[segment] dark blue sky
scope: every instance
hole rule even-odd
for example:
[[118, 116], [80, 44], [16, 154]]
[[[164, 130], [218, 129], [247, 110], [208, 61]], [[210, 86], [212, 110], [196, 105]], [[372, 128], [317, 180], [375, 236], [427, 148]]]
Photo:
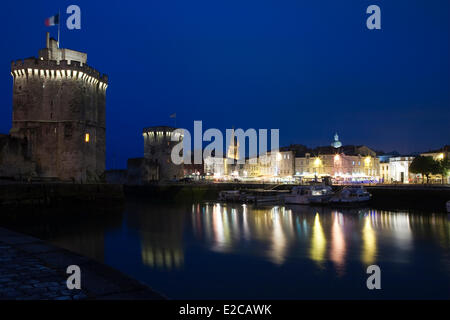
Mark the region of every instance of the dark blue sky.
[[[38, 49], [45, 46], [45, 32], [50, 30], [56, 38], [56, 27], [46, 28], [43, 20], [71, 4], [79, 4], [82, 12], [81, 31], [72, 31], [62, 28], [61, 46], [88, 53], [88, 64], [109, 75], [110, 83], [107, 92], [107, 167], [125, 167], [127, 158], [143, 156], [142, 127], [164, 124], [174, 125], [169, 113], [177, 112], [177, 126], [191, 129], [194, 120], [203, 120], [204, 128], [280, 128], [280, 145], [296, 143], [312, 146], [329, 144], [336, 130], [344, 144], [365, 144], [375, 149], [407, 153], [432, 149], [450, 143], [450, 73], [449, 32], [450, 0], [397, 0], [381, 1], [347, 0], [343, 1], [329, 0], [303, 1], [299, 0], [199, 0], [117, 1], [3, 1], [0, 16], [3, 26], [0, 56], [0, 132], [7, 133], [11, 125], [11, 90], [10, 61], [37, 55]], [[381, 7], [382, 30], [371, 31], [366, 28], [366, 7], [374, 3]], [[62, 14], [63, 24], [69, 15]]]

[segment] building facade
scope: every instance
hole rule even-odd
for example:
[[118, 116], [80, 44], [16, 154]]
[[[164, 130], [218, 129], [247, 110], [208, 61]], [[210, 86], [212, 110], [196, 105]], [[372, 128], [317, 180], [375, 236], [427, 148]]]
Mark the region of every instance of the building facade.
[[339, 139], [337, 132], [330, 146], [318, 147], [314, 149], [309, 149], [302, 148], [302, 150], [296, 154], [295, 163], [295, 176], [302, 180], [314, 180], [319, 178], [330, 177], [337, 183], [364, 182], [375, 182], [379, 181], [380, 163], [375, 152], [366, 146], [357, 146], [349, 145], [343, 146]]
[[[447, 145], [442, 148], [437, 150], [429, 151], [430, 152], [421, 153], [422, 156], [430, 156], [436, 161], [444, 161], [444, 160], [448, 161], [450, 154], [450, 145]], [[448, 171], [446, 176], [438, 175], [431, 175], [429, 176], [429, 180], [430, 182], [439, 183], [443, 183], [450, 184], [450, 171], [449, 173]]]
[[240, 177], [255, 180], [278, 182], [283, 182], [299, 180], [306, 181], [331, 177], [337, 182], [347, 183], [352, 182], [379, 182], [380, 163], [374, 151], [365, 146], [342, 146], [336, 133], [331, 146], [321, 147], [310, 149], [302, 145], [293, 145], [282, 148], [278, 151], [268, 152], [258, 157], [251, 157], [246, 159], [244, 164], [236, 164], [230, 168], [229, 156], [225, 159], [212, 157], [205, 161], [205, 171], [209, 177], [226, 179]]
[[388, 183], [391, 181], [390, 176], [389, 164], [389, 160], [385, 162], [380, 162], [380, 182], [383, 183]]
[[295, 176], [305, 180], [327, 177], [328, 176], [332, 178], [337, 182], [347, 183], [345, 182], [372, 181], [379, 181], [379, 161], [376, 157], [368, 155], [348, 155], [342, 152], [340, 153], [330, 153], [311, 155], [311, 153], [307, 153], [302, 157], [295, 157]]
[[396, 183], [406, 184], [413, 183], [417, 183], [421, 176], [414, 174], [409, 171], [409, 167], [414, 159], [414, 156], [385, 155], [379, 156], [380, 164], [380, 183], [387, 183], [385, 184]]
[[415, 182], [416, 178], [415, 174], [410, 173], [409, 168], [410, 165], [415, 158], [412, 156], [402, 156], [400, 157], [393, 157], [389, 159], [389, 166], [388, 170], [389, 176], [388, 174], [389, 179], [388, 183], [404, 183], [406, 184]]

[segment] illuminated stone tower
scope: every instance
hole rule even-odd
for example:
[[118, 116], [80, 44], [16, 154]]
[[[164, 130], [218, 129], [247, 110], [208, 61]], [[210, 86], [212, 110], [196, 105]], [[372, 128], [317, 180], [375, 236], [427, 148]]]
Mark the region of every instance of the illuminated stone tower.
[[[159, 168], [159, 181], [167, 181], [182, 178], [183, 176], [183, 165], [175, 165], [171, 159], [171, 153], [174, 146], [184, 139], [181, 134], [173, 132], [176, 128], [167, 126], [156, 126], [152, 127], [143, 128], [144, 144], [144, 158], [155, 161], [157, 161]], [[172, 136], [175, 135], [175, 141], [172, 141]]]
[[40, 50], [38, 58], [31, 58], [11, 62], [11, 74], [13, 78], [13, 120], [10, 135], [26, 139], [31, 157], [35, 163], [38, 176], [63, 180], [88, 181], [95, 181], [104, 174], [105, 166], [105, 103], [108, 78], [86, 64], [88, 54], [68, 49], [60, 49], [56, 40], [50, 37], [47, 32], [46, 48]]

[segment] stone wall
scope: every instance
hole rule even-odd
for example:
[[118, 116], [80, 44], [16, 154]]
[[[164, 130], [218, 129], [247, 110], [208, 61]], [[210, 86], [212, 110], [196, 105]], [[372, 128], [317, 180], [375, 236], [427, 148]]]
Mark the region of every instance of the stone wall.
[[40, 206], [44, 207], [51, 206], [61, 206], [83, 205], [89, 203], [96, 203], [104, 205], [116, 205], [116, 201], [122, 202], [124, 200], [123, 187], [120, 185], [96, 184], [83, 184], [63, 183], [60, 182], [56, 183], [16, 183], [0, 184], [0, 207], [5, 206]]
[[159, 174], [159, 167], [157, 161], [151, 160], [144, 158], [131, 158], [133, 159], [128, 159], [127, 164], [127, 184], [132, 185], [140, 185], [144, 184], [158, 181], [160, 179]]
[[31, 160], [26, 139], [16, 138], [6, 135], [0, 135], [0, 177], [5, 177], [19, 179], [27, 179], [36, 175], [35, 164]]
[[111, 184], [126, 184], [127, 182], [127, 170], [119, 169], [116, 169], [112, 170], [106, 170], [105, 173], [105, 179], [106, 183]]

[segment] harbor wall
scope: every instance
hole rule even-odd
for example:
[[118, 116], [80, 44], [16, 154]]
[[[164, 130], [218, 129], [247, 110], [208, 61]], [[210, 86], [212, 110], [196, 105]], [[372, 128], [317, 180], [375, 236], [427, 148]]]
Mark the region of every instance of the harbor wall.
[[366, 188], [372, 195], [371, 205], [378, 208], [395, 209], [409, 209], [411, 208], [419, 210], [436, 211], [438, 212], [446, 210], [446, 202], [450, 200], [450, 186], [442, 185], [401, 185], [399, 186], [370, 186]]
[[[399, 185], [395, 186], [369, 186], [365, 188], [372, 194], [372, 199], [368, 205], [374, 208], [387, 209], [413, 209], [431, 211], [445, 211], [445, 204], [450, 198], [450, 187], [443, 185], [420, 185], [408, 186]], [[161, 185], [157, 184], [137, 186], [124, 186], [124, 190], [127, 198], [139, 197], [139, 198], [154, 202], [178, 202], [213, 201], [217, 200], [219, 192], [223, 190], [260, 189], [264, 186], [260, 184], [222, 183], [220, 184], [185, 184]], [[334, 186], [333, 189], [337, 190], [343, 186]]]
[[112, 205], [124, 201], [124, 197], [123, 186], [119, 184], [87, 184], [53, 183], [35, 183], [31, 184], [23, 183], [10, 183], [6, 184], [0, 184], [0, 207], [29, 206], [40, 206], [44, 207], [73, 205], [90, 204]]
[[[270, 185], [233, 183], [207, 184], [154, 184], [131, 186], [119, 184], [81, 184], [59, 183], [37, 183], [29, 184], [11, 183], [9, 184], [0, 184], [0, 207], [8, 207], [37, 206], [44, 207], [91, 204], [109, 207], [124, 202], [125, 198], [132, 201], [133, 197], [154, 202], [185, 202], [216, 201], [220, 191], [225, 190], [255, 189], [270, 188]], [[366, 186], [367, 190], [372, 194], [372, 199], [368, 205], [374, 208], [387, 209], [414, 209], [432, 211], [445, 211], [445, 203], [450, 200], [450, 186], [444, 185], [403, 185], [389, 186], [383, 185], [381, 186]], [[334, 186], [335, 191], [343, 186]], [[292, 184], [282, 187], [291, 188]]]

